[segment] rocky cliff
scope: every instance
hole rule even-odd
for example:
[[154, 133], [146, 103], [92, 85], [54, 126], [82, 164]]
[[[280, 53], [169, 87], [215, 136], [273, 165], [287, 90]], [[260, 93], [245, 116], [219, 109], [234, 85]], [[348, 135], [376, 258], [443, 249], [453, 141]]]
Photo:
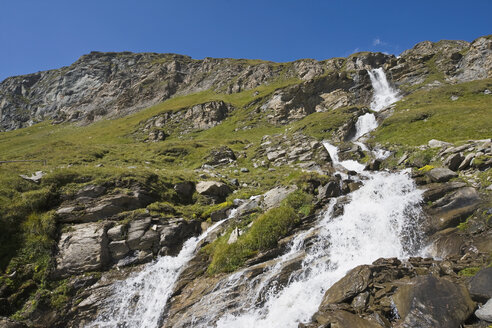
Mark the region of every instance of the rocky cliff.
[[283, 64], [253, 60], [219, 59], [207, 58], [203, 60], [195, 60], [185, 56], [173, 54], [139, 53], [104, 53], [94, 52], [83, 56], [69, 67], [8, 78], [0, 84], [0, 128], [4, 131], [27, 126], [45, 120], [89, 123], [104, 118], [121, 117], [161, 102], [174, 96], [191, 94], [207, 90], [228, 94], [237, 93], [280, 80], [292, 80], [295, 85], [278, 91], [263, 105], [273, 109], [271, 121], [282, 122], [290, 118], [301, 117], [316, 111], [356, 104], [366, 104], [370, 98], [370, 85], [365, 70], [382, 66], [388, 70], [396, 84], [411, 85], [444, 81], [458, 82], [489, 78], [492, 73], [491, 52], [492, 42], [490, 38], [482, 37], [470, 43], [463, 41], [441, 41], [437, 43], [423, 42], [404, 52], [398, 57], [377, 53], [358, 53], [345, 58], [330, 59], [325, 61], [303, 60]]

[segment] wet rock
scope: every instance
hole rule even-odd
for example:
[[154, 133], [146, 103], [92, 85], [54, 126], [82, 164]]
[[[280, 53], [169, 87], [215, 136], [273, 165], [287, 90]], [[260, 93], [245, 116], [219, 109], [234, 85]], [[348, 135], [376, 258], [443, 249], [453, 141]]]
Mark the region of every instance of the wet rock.
[[426, 171], [426, 175], [434, 182], [445, 182], [453, 178], [459, 176], [454, 172], [449, 169], [445, 168], [434, 168], [427, 172]]
[[159, 246], [161, 249], [161, 255], [170, 255], [177, 254], [179, 250], [185, 241], [189, 238], [196, 235], [201, 232], [200, 222], [196, 221], [187, 221], [183, 219], [177, 219], [169, 222], [164, 226], [160, 232], [160, 239]]
[[430, 275], [416, 277], [402, 283], [393, 297], [396, 308], [401, 319], [400, 322], [401, 327], [420, 327], [439, 328], [458, 327], [468, 318], [475, 308], [475, 304], [471, 299], [467, 290], [463, 285], [457, 284], [445, 279], [435, 277]]
[[476, 311], [475, 312], [476, 317], [480, 319], [488, 322], [492, 322], [492, 298], [491, 298], [482, 306]]
[[225, 184], [221, 182], [213, 181], [200, 181], [196, 186], [196, 191], [200, 194], [213, 197], [220, 198], [220, 199], [224, 198], [232, 192], [232, 190]]
[[369, 162], [364, 169], [364, 170], [373, 171], [379, 171], [381, 163], [381, 160], [378, 159], [374, 159]]
[[263, 195], [263, 198], [262, 205], [265, 210], [267, 210], [271, 208], [279, 206], [282, 201], [291, 193], [297, 190], [297, 186], [293, 185], [286, 187], [277, 187], [270, 190]]
[[84, 272], [101, 270], [109, 261], [108, 243], [106, 233], [107, 223], [88, 223], [84, 224], [80, 224], [68, 227], [66, 232], [62, 232], [58, 246], [59, 252], [56, 258], [56, 276], [65, 277], [74, 274], [79, 274]]
[[323, 186], [318, 187], [318, 193], [317, 197], [319, 201], [324, 200], [328, 198], [337, 197], [341, 194], [340, 185], [337, 181], [331, 181], [329, 182]]
[[470, 293], [473, 299], [477, 301], [484, 302], [492, 298], [492, 266], [481, 270], [470, 280], [468, 285]]
[[426, 202], [432, 202], [442, 197], [448, 193], [457, 189], [465, 187], [467, 183], [454, 181], [453, 182], [443, 183], [433, 183], [425, 185], [424, 189], [423, 200]]

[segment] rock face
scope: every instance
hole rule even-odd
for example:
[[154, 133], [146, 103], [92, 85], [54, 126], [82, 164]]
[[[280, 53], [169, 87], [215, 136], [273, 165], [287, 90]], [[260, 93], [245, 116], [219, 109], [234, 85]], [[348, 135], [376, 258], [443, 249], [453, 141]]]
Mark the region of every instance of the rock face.
[[196, 105], [176, 111], [169, 111], [151, 118], [145, 122], [140, 130], [144, 133], [148, 134], [148, 141], [155, 141], [163, 140], [166, 136], [177, 133], [179, 134], [192, 132], [198, 130], [205, 130], [217, 125], [222, 121], [234, 110], [233, 106], [222, 101], [214, 101]]
[[[395, 259], [379, 259], [372, 264], [359, 266], [350, 271], [340, 280], [327, 290], [317, 313], [313, 315], [311, 322], [302, 326], [311, 328], [331, 325], [330, 327], [419, 327], [427, 328], [436, 327], [460, 327], [472, 314], [476, 306], [472, 300], [461, 276], [457, 275], [454, 271], [470, 265], [471, 256], [467, 259], [450, 259], [443, 261], [418, 258], [410, 258], [405, 262]], [[479, 262], [484, 261], [486, 257], [482, 257]]]
[[108, 263], [110, 259], [107, 248], [108, 242], [106, 232], [108, 225], [107, 223], [87, 223], [73, 226], [66, 232], [62, 233], [60, 240], [58, 244], [59, 253], [56, 260], [56, 265], [57, 275], [62, 277], [74, 274], [79, 274], [84, 272], [101, 270]]
[[475, 300], [479, 301], [484, 302], [492, 298], [492, 267], [491, 267], [480, 270], [470, 281], [469, 284], [469, 289], [470, 293]]
[[468, 318], [475, 308], [475, 304], [471, 299], [468, 292], [464, 286], [456, 284], [444, 279], [435, 277], [431, 275], [414, 278], [400, 286], [393, 297], [395, 305], [402, 322], [400, 327], [433, 327], [438, 328], [457, 327]]

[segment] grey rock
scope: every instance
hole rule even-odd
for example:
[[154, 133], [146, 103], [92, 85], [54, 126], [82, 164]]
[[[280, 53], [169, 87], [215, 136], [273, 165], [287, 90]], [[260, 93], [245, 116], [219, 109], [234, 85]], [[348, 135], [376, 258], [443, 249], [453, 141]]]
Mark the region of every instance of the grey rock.
[[206, 165], [215, 166], [228, 164], [236, 160], [237, 158], [233, 150], [226, 146], [221, 146], [223, 147], [216, 148], [210, 151], [210, 153], [206, 160]]
[[100, 196], [105, 193], [106, 189], [105, 187], [98, 185], [88, 185], [80, 189], [77, 193], [77, 198], [84, 197], [95, 198]]
[[240, 229], [236, 227], [231, 233], [229, 238], [227, 242], [229, 244], [235, 243], [240, 235], [241, 235], [241, 230], [238, 230]]
[[461, 220], [467, 217], [475, 211], [481, 202], [481, 199], [477, 191], [471, 187], [464, 187], [456, 190], [435, 201], [428, 212], [430, 215], [430, 221], [434, 229], [440, 230], [457, 225]]
[[68, 228], [66, 232], [62, 232], [58, 246], [59, 252], [56, 257], [56, 271], [55, 275], [63, 277], [84, 272], [101, 270], [109, 261], [109, 255], [107, 247], [108, 240], [105, 232], [107, 225], [106, 223], [86, 223], [72, 226]]
[[451, 170], [455, 171], [458, 170], [458, 169], [464, 158], [463, 157], [460, 153], [456, 153], [449, 156], [443, 163], [445, 165]]
[[126, 256], [130, 250], [123, 239], [119, 241], [113, 241], [109, 243], [109, 249], [111, 256], [114, 260], [119, 260]]
[[144, 235], [146, 230], [150, 226], [151, 220], [150, 218], [144, 218], [146, 219], [136, 220], [131, 222], [129, 228], [128, 227], [127, 237], [126, 241], [128, 246], [131, 250], [137, 250], [139, 247], [141, 239]]
[[470, 280], [468, 285], [470, 293], [473, 299], [482, 302], [484, 302], [492, 298], [492, 267], [491, 267], [480, 270], [474, 277], [473, 276]]
[[454, 327], [458, 327], [468, 318], [475, 308], [475, 304], [471, 299], [467, 290], [464, 286], [454, 283], [442, 278], [437, 278], [431, 275], [425, 276], [418, 276], [402, 283], [393, 297], [396, 308], [401, 319], [400, 323], [401, 327], [443, 328]]
[[434, 139], [432, 139], [428, 142], [428, 146], [431, 148], [435, 148], [446, 147], [453, 145], [450, 143]]
[[117, 241], [122, 240], [125, 238], [125, 229], [124, 225], [116, 225], [108, 230], [107, 233], [109, 239], [113, 241]]
[[338, 281], [331, 287], [327, 290], [323, 298], [322, 303], [320, 307], [325, 307], [330, 304], [334, 304], [343, 302], [364, 291], [367, 287], [370, 281], [372, 274], [371, 269], [366, 265], [362, 265], [353, 269], [346, 274], [343, 278]]
[[293, 185], [286, 187], [277, 187], [270, 190], [263, 195], [262, 207], [266, 210], [270, 209], [271, 208], [279, 206], [282, 201], [291, 193], [297, 190], [297, 186]]
[[0, 327], [3, 328], [26, 328], [27, 326], [22, 323], [14, 321], [8, 318], [0, 316]]
[[434, 182], [445, 182], [453, 178], [459, 176], [454, 172], [447, 168], [434, 168], [427, 172], [426, 171], [426, 175]]
[[38, 183], [40, 182], [42, 178], [45, 174], [43, 171], [36, 171], [36, 172], [31, 175], [32, 176], [20, 175], [21, 179], [22, 178], [29, 181], [36, 182], [34, 183]]
[[198, 193], [203, 195], [221, 198], [227, 197], [226, 196], [231, 193], [231, 189], [225, 184], [221, 182], [213, 181], [201, 181], [196, 185], [196, 189]]
[[240, 169], [240, 172], [245, 173], [249, 172], [249, 169], [248, 169], [244, 167]]
[[491, 298], [482, 306], [477, 310], [475, 312], [476, 317], [480, 319], [488, 322], [492, 322], [492, 298]]
[[336, 181], [331, 181], [326, 184], [326, 185], [318, 187], [318, 193], [317, 197], [320, 201], [328, 198], [337, 197], [341, 195], [341, 193], [340, 184]]
[[138, 248], [139, 250], [152, 251], [157, 252], [159, 244], [160, 234], [156, 231], [150, 229], [145, 232], [145, 233], [140, 239], [140, 244], [139, 242]]
[[193, 195], [195, 189], [195, 185], [191, 182], [181, 182], [174, 185], [174, 190], [184, 199], [190, 199]]
[[471, 162], [475, 157], [475, 153], [471, 153], [467, 155], [460, 164], [458, 168], [459, 170], [463, 170], [469, 167], [469, 166]]

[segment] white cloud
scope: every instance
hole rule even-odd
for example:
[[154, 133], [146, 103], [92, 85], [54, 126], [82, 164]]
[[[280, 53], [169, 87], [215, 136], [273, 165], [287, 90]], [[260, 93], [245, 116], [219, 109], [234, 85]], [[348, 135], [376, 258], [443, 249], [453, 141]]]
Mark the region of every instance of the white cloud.
[[387, 43], [382, 41], [380, 38], [376, 38], [375, 40], [374, 38], [372, 45], [373, 43], [373, 46], [383, 45], [387, 45]]

